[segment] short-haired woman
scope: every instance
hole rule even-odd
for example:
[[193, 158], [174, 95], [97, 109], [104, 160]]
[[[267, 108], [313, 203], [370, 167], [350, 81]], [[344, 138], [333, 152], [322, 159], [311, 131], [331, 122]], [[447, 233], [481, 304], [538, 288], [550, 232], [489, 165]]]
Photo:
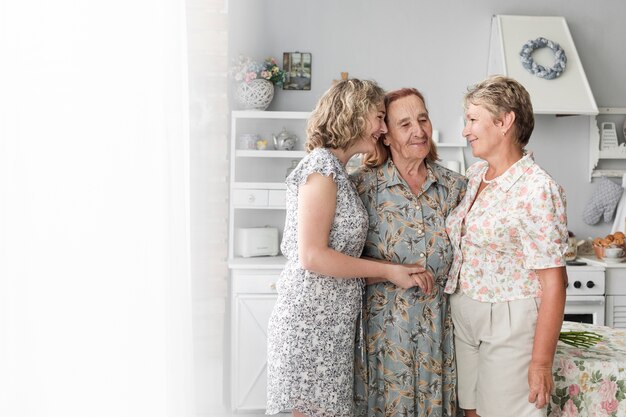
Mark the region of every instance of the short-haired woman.
[[564, 255], [568, 239], [564, 191], [550, 175], [535, 163], [531, 153], [525, 150], [534, 127], [534, 116], [529, 94], [516, 80], [501, 76], [493, 76], [470, 88], [465, 97], [465, 113], [466, 123], [463, 133], [471, 147], [473, 155], [483, 160], [468, 168], [468, 189], [463, 200], [447, 219], [448, 233], [455, 249], [455, 259], [446, 289], [450, 293], [454, 325], [459, 383], [459, 402], [467, 417], [527, 417], [544, 416], [553, 386], [552, 365], [564, 312], [566, 275]]

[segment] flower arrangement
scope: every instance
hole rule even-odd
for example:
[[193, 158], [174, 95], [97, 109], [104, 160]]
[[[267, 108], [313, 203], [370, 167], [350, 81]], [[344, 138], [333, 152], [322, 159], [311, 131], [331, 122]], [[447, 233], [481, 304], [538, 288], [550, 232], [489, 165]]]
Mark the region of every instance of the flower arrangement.
[[247, 57], [240, 55], [234, 66], [231, 69], [231, 75], [235, 81], [248, 83], [256, 79], [265, 79], [275, 84], [280, 85], [284, 82], [286, 74], [283, 70], [278, 67], [276, 60], [272, 57], [268, 57], [261, 63], [256, 62], [249, 57]]

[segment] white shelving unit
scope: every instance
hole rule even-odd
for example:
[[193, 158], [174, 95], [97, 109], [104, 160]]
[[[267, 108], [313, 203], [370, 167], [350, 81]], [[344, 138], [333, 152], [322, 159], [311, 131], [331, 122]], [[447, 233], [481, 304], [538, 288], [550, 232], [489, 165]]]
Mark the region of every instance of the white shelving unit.
[[[233, 111], [231, 117], [230, 190], [229, 243], [229, 262], [232, 268], [267, 263], [261, 258], [237, 258], [235, 251], [236, 244], [235, 237], [237, 228], [270, 226], [278, 228], [281, 236], [284, 225], [286, 188], [285, 183], [286, 172], [292, 162], [302, 159], [305, 155], [304, 148], [306, 122], [309, 112], [261, 111]], [[272, 135], [276, 135], [284, 128], [289, 132], [297, 135], [299, 139], [294, 150], [275, 150], [273, 146]], [[256, 134], [268, 142], [267, 149], [259, 150], [239, 149], [239, 137], [243, 134]]]
[[609, 150], [600, 150], [600, 124], [608, 120], [615, 121], [618, 139], [622, 138], [621, 144], [625, 142], [622, 132], [623, 121], [626, 116], [626, 108], [620, 108], [600, 107], [598, 115], [590, 117], [589, 163], [589, 177], [590, 181], [594, 178], [603, 176], [610, 177], [622, 177], [626, 170], [626, 163], [619, 163], [620, 166], [613, 166], [609, 168], [603, 168], [599, 167], [602, 161], [626, 161], [626, 147], [619, 147]]
[[[279, 228], [279, 239], [284, 229], [286, 188], [285, 181], [287, 170], [291, 163], [304, 157], [305, 128], [308, 112], [233, 111], [231, 117], [229, 241], [229, 267], [231, 271], [230, 293], [231, 329], [230, 392], [231, 406], [233, 413], [253, 413], [261, 416], [266, 408], [267, 348], [267, 328], [269, 317], [277, 297], [275, 286], [286, 259], [282, 255], [246, 258], [235, 256], [236, 230], [241, 227], [258, 227], [269, 226]], [[283, 127], [289, 132], [297, 135], [299, 139], [293, 151], [273, 150], [272, 135], [280, 132]], [[262, 150], [238, 149], [238, 138], [243, 134], [257, 134], [268, 141], [268, 149]]]

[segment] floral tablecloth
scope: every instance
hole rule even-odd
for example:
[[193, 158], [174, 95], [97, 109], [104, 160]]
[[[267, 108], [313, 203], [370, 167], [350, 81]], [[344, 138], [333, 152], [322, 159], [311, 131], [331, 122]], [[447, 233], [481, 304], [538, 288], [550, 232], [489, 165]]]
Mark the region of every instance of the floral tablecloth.
[[562, 331], [591, 331], [602, 335], [603, 340], [590, 348], [577, 348], [558, 342], [553, 371], [555, 387], [548, 410], [548, 417], [602, 417], [606, 416], [615, 417], [621, 417], [626, 416], [626, 331], [602, 326], [568, 322], [564, 322]]

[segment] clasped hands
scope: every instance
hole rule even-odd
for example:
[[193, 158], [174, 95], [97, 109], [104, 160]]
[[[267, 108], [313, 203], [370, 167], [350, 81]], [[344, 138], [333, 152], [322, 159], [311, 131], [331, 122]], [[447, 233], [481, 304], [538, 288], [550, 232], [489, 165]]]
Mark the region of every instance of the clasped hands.
[[397, 286], [406, 289], [417, 286], [425, 293], [428, 294], [433, 290], [435, 283], [433, 274], [421, 265], [414, 264], [412, 265], [395, 265], [398, 270], [393, 272], [388, 278], [388, 280]]

